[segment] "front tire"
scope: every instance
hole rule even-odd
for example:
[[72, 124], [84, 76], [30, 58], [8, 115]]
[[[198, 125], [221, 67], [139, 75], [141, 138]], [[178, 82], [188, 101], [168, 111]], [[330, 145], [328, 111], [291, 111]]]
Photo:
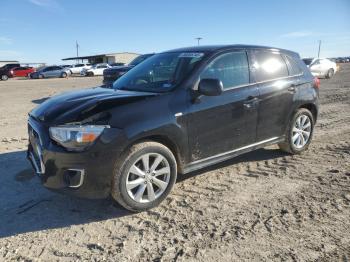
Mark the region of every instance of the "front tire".
[[283, 151], [293, 154], [299, 154], [307, 150], [311, 142], [314, 128], [314, 119], [312, 114], [309, 110], [304, 108], [299, 108], [294, 114], [289, 124], [285, 135], [286, 139], [285, 142], [279, 143], [279, 148]]
[[39, 74], [38, 78], [41, 79], [45, 78], [44, 75], [40, 74]]
[[68, 74], [67, 76], [67, 73], [63, 72], [61, 75], [61, 78], [67, 78]]
[[133, 145], [123, 156], [116, 161], [113, 177], [111, 194], [114, 200], [127, 209], [134, 212], [143, 211], [157, 206], [164, 200], [171, 190], [176, 180], [177, 174], [177, 166], [175, 157], [167, 147], [159, 143], [149, 141]]

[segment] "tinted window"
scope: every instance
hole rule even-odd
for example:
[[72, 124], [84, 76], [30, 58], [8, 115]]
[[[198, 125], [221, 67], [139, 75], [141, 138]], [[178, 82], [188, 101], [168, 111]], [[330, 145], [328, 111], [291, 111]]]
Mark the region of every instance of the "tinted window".
[[302, 70], [294, 59], [288, 56], [286, 56], [287, 62], [288, 60], [289, 68], [289, 75], [298, 75], [303, 73], [303, 71]]
[[310, 65], [313, 60], [314, 59], [310, 59], [309, 58], [305, 59], [302, 59], [303, 61], [306, 65]]
[[207, 78], [211, 79], [215, 78], [221, 80], [223, 84], [224, 89], [242, 85], [249, 83], [249, 73], [247, 57], [246, 52], [234, 52], [221, 55], [212, 61], [206, 69], [202, 73], [200, 77], [202, 80]]
[[253, 64], [253, 67], [255, 71], [257, 80], [258, 82], [263, 81], [279, 78], [288, 76], [288, 72], [286, 64], [280, 54], [266, 51], [255, 51], [254, 54], [255, 60]]
[[84, 64], [77, 64], [76, 67], [80, 67], [84, 66]]
[[107, 66], [105, 65], [101, 65], [97, 66], [97, 68], [107, 68]]

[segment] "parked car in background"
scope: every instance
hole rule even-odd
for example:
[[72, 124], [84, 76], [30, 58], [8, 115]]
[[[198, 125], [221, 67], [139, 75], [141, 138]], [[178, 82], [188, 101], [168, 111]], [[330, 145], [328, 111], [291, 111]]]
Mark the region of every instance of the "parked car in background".
[[58, 66], [46, 66], [33, 73], [30, 74], [30, 78], [37, 79], [48, 78], [59, 77], [64, 78], [68, 77], [71, 73], [69, 68], [65, 68]]
[[11, 77], [30, 77], [30, 74], [36, 71], [37, 70], [33, 67], [29, 67], [25, 66], [26, 67], [17, 67], [10, 70]]
[[127, 66], [117, 67], [113, 67], [105, 70], [103, 73], [104, 78], [103, 79], [103, 84], [107, 86], [108, 86], [112, 85], [114, 81], [115, 81], [124, 74], [131, 69], [137, 65], [144, 61], [150, 57], [154, 55], [155, 54], [143, 54], [145, 55], [141, 55], [132, 60]]
[[330, 78], [338, 71], [337, 66], [335, 62], [333, 62], [326, 58], [304, 58], [303, 60], [304, 62], [309, 68], [313, 76], [320, 77]]
[[103, 71], [108, 68], [111, 68], [111, 66], [105, 63], [102, 63], [94, 65], [90, 68], [89, 69], [85, 68], [81, 71], [81, 75], [86, 76], [101, 76], [103, 75]]
[[111, 196], [124, 207], [132, 211], [140, 211], [152, 208], [160, 204], [170, 192], [177, 179], [177, 175], [191, 172], [229, 159], [241, 154], [277, 143], [280, 149], [291, 154], [300, 154], [308, 149], [311, 142], [318, 113], [319, 80], [312, 75], [297, 53], [282, 49], [243, 45], [226, 46], [205, 46], [176, 49], [154, 55], [125, 74], [114, 83], [113, 89], [99, 87], [74, 91], [50, 98], [30, 112], [28, 122], [29, 143], [27, 155], [44, 186], [60, 192], [91, 198], [105, 198]]
[[339, 63], [346, 63], [350, 62], [350, 57], [338, 57], [337, 59], [336, 57], [336, 62]]
[[69, 67], [71, 74], [80, 74], [83, 69], [90, 69], [92, 67], [91, 64], [74, 64], [76, 65], [72, 65]]
[[108, 64], [112, 67], [119, 66], [125, 66], [125, 63], [117, 62], [115, 63]]
[[64, 68], [69, 68], [73, 65], [58, 65]]
[[11, 73], [10, 72], [13, 68], [20, 67], [20, 64], [16, 63], [9, 63], [11, 64], [7, 64], [0, 68], [0, 79], [4, 81], [8, 80], [9, 77], [11, 77]]

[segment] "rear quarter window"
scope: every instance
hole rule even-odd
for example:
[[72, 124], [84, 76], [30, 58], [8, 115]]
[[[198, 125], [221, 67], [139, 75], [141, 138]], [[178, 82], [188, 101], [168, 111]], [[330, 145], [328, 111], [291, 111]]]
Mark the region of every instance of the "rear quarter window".
[[291, 76], [298, 75], [302, 74], [303, 72], [302, 68], [300, 66], [297, 61], [293, 58], [288, 56], [285, 56], [286, 60], [288, 64], [289, 75]]
[[254, 60], [253, 65], [253, 70], [255, 74], [256, 81], [259, 82], [271, 80], [289, 76], [287, 66], [284, 60], [281, 55], [281, 54], [270, 51], [262, 50], [264, 51], [258, 50], [253, 52], [253, 56]]

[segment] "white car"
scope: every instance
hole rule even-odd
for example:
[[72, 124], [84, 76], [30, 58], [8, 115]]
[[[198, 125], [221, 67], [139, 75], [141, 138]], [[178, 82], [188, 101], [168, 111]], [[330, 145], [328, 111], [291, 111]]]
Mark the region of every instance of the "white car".
[[102, 64], [97, 64], [88, 69], [83, 69], [80, 74], [84, 76], [102, 76], [104, 70], [111, 67], [111, 66], [105, 63], [100, 63]]
[[304, 62], [309, 68], [313, 76], [320, 77], [331, 78], [337, 71], [337, 67], [336, 63], [328, 59], [324, 58], [304, 58], [303, 60]]
[[71, 66], [70, 65], [69, 69], [72, 74], [80, 74], [83, 69], [90, 69], [92, 66], [89, 64], [76, 64]]

